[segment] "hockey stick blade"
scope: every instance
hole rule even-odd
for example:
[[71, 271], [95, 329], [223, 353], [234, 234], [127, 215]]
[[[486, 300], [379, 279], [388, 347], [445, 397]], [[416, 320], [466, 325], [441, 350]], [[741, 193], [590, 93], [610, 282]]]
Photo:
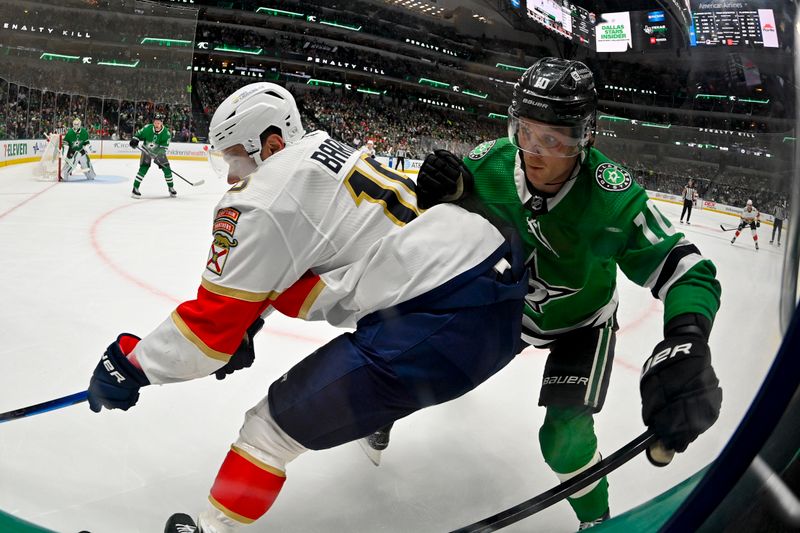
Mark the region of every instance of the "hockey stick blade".
[[[203, 179], [193, 182], [184, 177], [173, 169], [171, 169], [172, 173], [173, 174], [191, 186], [194, 187], [204, 184], [205, 180]], [[151, 152], [142, 147], [137, 145], [137, 148], [142, 152], [151, 158], [155, 163], [156, 156]], [[157, 163], [157, 166], [161, 167]]]
[[456, 530], [450, 533], [487, 533], [495, 531], [519, 521], [543, 510], [597, 481], [603, 477], [626, 463], [646, 449], [650, 445], [656, 441], [655, 435], [648, 430], [614, 453], [580, 474], [537, 496], [492, 516]]
[[6, 422], [47, 412], [87, 401], [88, 395], [88, 391], [82, 391], [77, 393], [44, 402], [30, 406], [21, 408], [0, 414], [0, 423]]
[[720, 227], [722, 231], [732, 231], [738, 228], [734, 227], [725, 227], [724, 225], [720, 224]]

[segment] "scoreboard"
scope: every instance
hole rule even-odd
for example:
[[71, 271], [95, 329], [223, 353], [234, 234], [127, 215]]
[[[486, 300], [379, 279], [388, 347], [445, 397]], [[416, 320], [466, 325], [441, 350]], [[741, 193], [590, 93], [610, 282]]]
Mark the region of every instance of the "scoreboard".
[[573, 4], [567, 0], [526, 0], [526, 12], [528, 17], [552, 31], [578, 44], [589, 47], [593, 47], [596, 18], [595, 14], [587, 10]]
[[777, 31], [773, 9], [758, 9], [752, 2], [742, 1], [696, 1], [692, 0], [692, 25], [690, 29], [690, 46], [743, 46], [756, 48], [765, 47], [779, 47]]

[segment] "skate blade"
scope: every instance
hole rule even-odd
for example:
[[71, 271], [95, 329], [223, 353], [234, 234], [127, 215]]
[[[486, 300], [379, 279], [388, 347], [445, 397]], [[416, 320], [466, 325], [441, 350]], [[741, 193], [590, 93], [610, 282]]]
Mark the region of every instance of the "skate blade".
[[367, 442], [366, 437], [358, 440], [359, 445], [367, 457], [376, 467], [380, 466], [381, 456], [381, 451], [373, 449]]

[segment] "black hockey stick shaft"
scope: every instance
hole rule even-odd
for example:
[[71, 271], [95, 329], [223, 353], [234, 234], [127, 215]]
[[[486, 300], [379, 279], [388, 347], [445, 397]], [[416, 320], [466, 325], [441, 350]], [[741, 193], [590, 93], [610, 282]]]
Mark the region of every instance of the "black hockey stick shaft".
[[86, 401], [88, 397], [88, 391], [82, 391], [77, 393], [44, 402], [30, 406], [21, 408], [0, 414], [0, 423], [6, 422], [43, 413], [69, 406]]
[[[206, 181], [202, 179], [195, 182], [193, 182], [184, 177], [175, 170], [170, 168], [171, 172], [185, 182], [194, 187], [201, 185]], [[151, 158], [155, 161], [156, 157], [153, 153], [146, 149], [142, 147], [137, 145], [137, 148], [142, 152]]]
[[720, 227], [722, 231], [732, 231], [737, 229], [737, 226], [730, 227], [726, 227], [722, 224], [720, 224]]
[[654, 434], [648, 430], [614, 453], [580, 474], [539, 495], [492, 516], [456, 530], [450, 533], [487, 533], [495, 531], [524, 519], [547, 508], [595, 482], [626, 463], [643, 451], [657, 440]]

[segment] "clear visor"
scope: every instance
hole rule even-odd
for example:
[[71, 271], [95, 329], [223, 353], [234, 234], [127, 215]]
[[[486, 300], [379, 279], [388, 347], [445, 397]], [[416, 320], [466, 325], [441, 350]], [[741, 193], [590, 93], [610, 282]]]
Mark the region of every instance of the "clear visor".
[[218, 178], [227, 180], [230, 167], [223, 154], [222, 150], [217, 150], [209, 149], [207, 153], [209, 162], [215, 174]]
[[589, 119], [577, 126], [558, 126], [546, 124], [532, 120], [516, 117], [509, 113], [508, 126], [508, 136], [511, 143], [522, 151], [532, 154], [550, 157], [573, 157], [579, 154], [589, 141]]

